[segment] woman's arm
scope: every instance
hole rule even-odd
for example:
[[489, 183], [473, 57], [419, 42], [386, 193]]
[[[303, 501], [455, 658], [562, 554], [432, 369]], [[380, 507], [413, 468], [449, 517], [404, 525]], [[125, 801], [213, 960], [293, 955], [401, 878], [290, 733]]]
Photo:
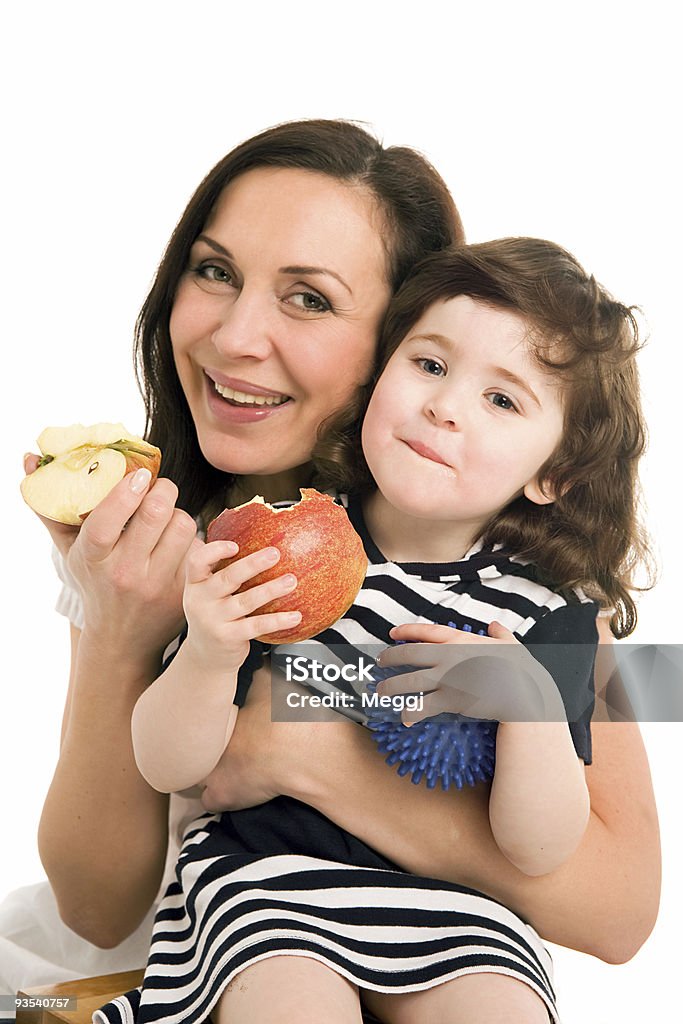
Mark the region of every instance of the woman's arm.
[[[649, 935], [657, 915], [660, 881], [660, 851], [656, 810], [646, 755], [637, 724], [602, 722], [593, 725], [593, 764], [585, 770], [592, 807], [585, 835], [573, 856], [554, 873], [532, 879], [513, 867], [497, 848], [488, 821], [488, 788], [481, 786], [445, 792], [414, 785], [384, 764], [368, 731], [350, 722], [292, 723], [270, 722], [270, 693], [267, 675], [258, 672], [227, 752], [208, 780], [203, 800], [210, 810], [251, 804], [284, 792], [311, 805], [406, 869], [418, 874], [451, 880], [491, 894], [526, 919], [547, 939], [619, 964], [631, 958]], [[602, 671], [612, 672], [609, 662]]]
[[178, 490], [168, 481], [158, 481], [148, 493], [133, 491], [127, 476], [91, 514], [79, 531], [59, 528], [58, 524], [47, 524], [84, 596], [85, 625], [82, 633], [72, 628], [72, 666], [62, 728], [62, 743], [57, 767], [45, 802], [39, 830], [39, 851], [65, 922], [81, 936], [104, 948], [116, 945], [136, 928], [147, 912], [160, 885], [168, 837], [167, 798], [152, 790], [138, 773], [133, 756], [129, 722], [135, 702], [160, 669], [162, 650], [182, 626], [182, 592], [185, 556], [196, 534], [192, 519], [174, 507]]
[[445, 878], [487, 892], [529, 921], [547, 939], [619, 964], [631, 958], [649, 935], [657, 915], [660, 879], [658, 828], [646, 757], [637, 725], [605, 723], [594, 728], [594, 764], [586, 770], [592, 809], [584, 837], [576, 853], [554, 873], [535, 878], [522, 874], [499, 852], [488, 823], [488, 790], [484, 787], [444, 793], [413, 786], [380, 761], [372, 740], [357, 727], [340, 727], [333, 746], [328, 726], [319, 725], [315, 744], [308, 744], [304, 764], [303, 744], [291, 744], [287, 792], [310, 804], [407, 869], [419, 874]]
[[65, 710], [60, 755], [43, 808], [38, 835], [39, 852], [64, 922], [82, 937], [105, 949], [115, 946], [135, 930], [151, 906], [161, 883], [168, 838], [168, 798], [152, 789], [140, 775], [134, 763], [129, 723], [135, 702], [156, 671], [153, 667], [146, 671], [127, 661], [118, 646], [108, 652], [72, 627], [72, 669]]

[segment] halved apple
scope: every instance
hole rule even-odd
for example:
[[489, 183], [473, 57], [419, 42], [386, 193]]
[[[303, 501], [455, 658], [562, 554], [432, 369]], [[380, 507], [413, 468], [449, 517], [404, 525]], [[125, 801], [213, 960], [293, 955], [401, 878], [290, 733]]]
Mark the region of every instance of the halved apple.
[[37, 469], [25, 477], [21, 484], [21, 493], [28, 505], [41, 516], [70, 525], [79, 525], [92, 510], [126, 474], [139, 468], [147, 468], [152, 472], [152, 484], [158, 475], [162, 451], [130, 432], [121, 424], [101, 423], [90, 426], [79, 424], [63, 427], [48, 427], [38, 436], [37, 443], [42, 456]]

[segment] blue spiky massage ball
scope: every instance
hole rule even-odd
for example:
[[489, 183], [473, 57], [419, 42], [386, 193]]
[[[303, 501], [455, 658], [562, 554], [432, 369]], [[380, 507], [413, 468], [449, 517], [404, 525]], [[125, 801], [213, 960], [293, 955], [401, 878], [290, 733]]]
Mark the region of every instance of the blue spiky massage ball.
[[[386, 761], [390, 765], [398, 765], [398, 774], [402, 776], [410, 774], [412, 783], [419, 784], [424, 777], [428, 788], [435, 788], [439, 782], [444, 790], [453, 784], [460, 790], [465, 783], [472, 786], [479, 781], [489, 781], [494, 775], [497, 722], [477, 720], [458, 714], [443, 713], [406, 728], [401, 721], [399, 712], [385, 708], [371, 708], [366, 723]], [[381, 680], [411, 670], [408, 666], [402, 670], [373, 668], [374, 683], [367, 685], [372, 694]], [[465, 631], [471, 631], [471, 627], [465, 626]], [[457, 628], [453, 622], [448, 624]]]

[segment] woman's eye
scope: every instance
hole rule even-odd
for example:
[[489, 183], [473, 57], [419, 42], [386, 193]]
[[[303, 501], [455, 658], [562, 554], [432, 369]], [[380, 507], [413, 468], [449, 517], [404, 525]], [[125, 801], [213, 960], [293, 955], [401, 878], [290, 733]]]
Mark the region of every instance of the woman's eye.
[[436, 360], [428, 358], [421, 358], [417, 360], [419, 366], [427, 373], [434, 376], [441, 376], [445, 374], [445, 368], [441, 363]]
[[233, 275], [229, 269], [221, 265], [209, 262], [205, 262], [191, 268], [191, 272], [200, 282], [204, 286], [214, 290], [218, 290], [233, 285]]
[[516, 406], [509, 396], [503, 393], [495, 392], [497, 393], [491, 393], [488, 397], [489, 401], [496, 407], [506, 410], [517, 411]]
[[286, 301], [290, 304], [306, 312], [318, 312], [316, 313], [329, 312], [332, 308], [330, 302], [322, 296], [315, 292], [307, 291], [302, 291], [289, 295]]

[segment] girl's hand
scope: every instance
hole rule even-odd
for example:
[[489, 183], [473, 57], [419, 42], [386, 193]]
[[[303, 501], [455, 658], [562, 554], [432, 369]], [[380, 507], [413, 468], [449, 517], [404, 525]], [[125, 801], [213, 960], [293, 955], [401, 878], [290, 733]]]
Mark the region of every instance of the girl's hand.
[[[149, 489], [150, 475], [148, 470], [139, 470], [124, 477], [87, 517], [81, 526], [68, 526], [40, 517], [62, 555], [81, 592], [85, 623], [84, 633], [92, 635], [102, 650], [114, 652], [132, 662], [145, 662], [146, 671], [151, 670], [150, 659], [156, 663], [162, 650], [183, 626], [182, 597], [185, 575], [185, 559], [189, 549], [196, 543], [196, 524], [190, 515], [175, 507], [178, 492], [171, 480], [160, 478]], [[36, 469], [40, 457], [28, 454], [23, 462], [27, 473]]]
[[377, 658], [380, 668], [414, 666], [416, 670], [384, 680], [376, 687], [380, 696], [419, 693], [424, 694], [422, 711], [403, 711], [403, 723], [409, 725], [444, 712], [459, 713], [474, 718], [503, 722], [526, 721], [565, 721], [566, 716], [562, 700], [552, 678], [510, 631], [497, 622], [492, 622], [486, 637], [440, 625], [411, 624], [395, 627], [390, 631], [391, 638], [404, 643], [387, 649]]
[[250, 640], [269, 633], [291, 628], [302, 620], [300, 611], [282, 612], [256, 615], [252, 614], [269, 602], [294, 591], [298, 581], [291, 573], [237, 593], [242, 585], [278, 562], [281, 553], [275, 548], [265, 548], [242, 558], [221, 569], [215, 569], [218, 565], [238, 552], [238, 545], [232, 541], [214, 541], [195, 548], [188, 557], [186, 582], [183, 601], [188, 627], [186, 646], [198, 663], [214, 670], [219, 667], [227, 672], [236, 672], [247, 657]]

